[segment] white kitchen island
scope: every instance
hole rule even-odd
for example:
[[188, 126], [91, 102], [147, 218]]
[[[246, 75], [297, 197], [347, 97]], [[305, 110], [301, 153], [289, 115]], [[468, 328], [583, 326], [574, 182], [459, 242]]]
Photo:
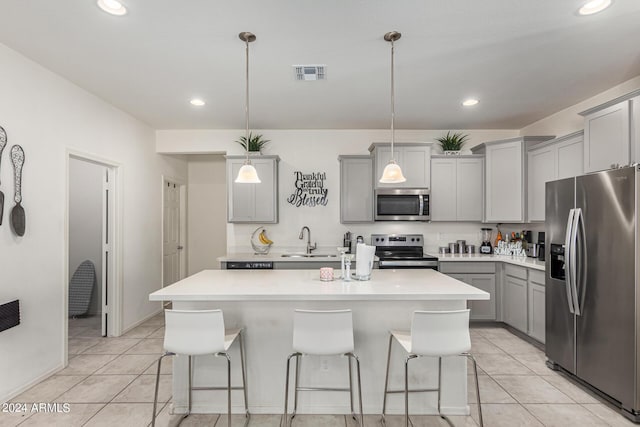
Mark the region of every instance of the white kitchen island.
[[[433, 270], [414, 270], [374, 270], [370, 281], [320, 282], [318, 270], [205, 270], [151, 294], [151, 301], [171, 301], [174, 309], [194, 309], [217, 308], [223, 309], [226, 328], [244, 327], [249, 407], [251, 413], [281, 413], [283, 409], [286, 358], [291, 353], [293, 309], [353, 309], [355, 352], [361, 362], [364, 412], [370, 414], [381, 413], [389, 329], [409, 329], [413, 310], [449, 310], [466, 308], [466, 300], [489, 300], [488, 293]], [[443, 359], [443, 382], [442, 409], [445, 414], [460, 415], [468, 413], [466, 360], [460, 357]], [[342, 357], [303, 357], [300, 385], [345, 387], [348, 382], [347, 359]], [[350, 413], [348, 393], [300, 392], [298, 413]], [[206, 356], [196, 358], [194, 386], [225, 385], [225, 362], [220, 358]], [[173, 402], [175, 413], [185, 413], [187, 405], [187, 365], [185, 357], [175, 357], [173, 367]], [[193, 391], [193, 413], [217, 413], [226, 411], [226, 393], [217, 391]], [[437, 384], [437, 359], [421, 358], [413, 362], [410, 383], [420, 388], [433, 387]], [[436, 412], [436, 393], [420, 393], [409, 396], [411, 413], [431, 414]], [[404, 354], [394, 345], [390, 383], [393, 388], [402, 387]], [[233, 385], [240, 385], [239, 351], [236, 344], [231, 348]], [[388, 413], [403, 412], [402, 394], [389, 396]], [[241, 391], [233, 391], [233, 412], [242, 413]]]

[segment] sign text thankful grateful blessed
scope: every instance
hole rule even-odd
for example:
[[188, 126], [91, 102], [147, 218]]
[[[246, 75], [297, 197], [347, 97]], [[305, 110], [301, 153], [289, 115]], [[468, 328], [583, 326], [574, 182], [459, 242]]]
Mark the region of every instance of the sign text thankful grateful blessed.
[[294, 185], [296, 190], [287, 198], [287, 202], [296, 207], [305, 206], [314, 207], [319, 205], [322, 206], [326, 206], [328, 201], [327, 194], [329, 190], [323, 187], [326, 179], [326, 172], [316, 172], [305, 174], [300, 171], [294, 171], [295, 180]]

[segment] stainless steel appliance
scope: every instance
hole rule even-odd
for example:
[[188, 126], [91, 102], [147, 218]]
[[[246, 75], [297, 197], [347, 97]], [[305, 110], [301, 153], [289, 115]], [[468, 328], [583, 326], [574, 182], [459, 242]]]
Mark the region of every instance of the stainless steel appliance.
[[636, 422], [640, 422], [640, 309], [638, 226], [638, 205], [640, 201], [640, 173], [637, 167], [627, 167], [546, 183], [546, 354], [549, 366], [555, 369], [561, 368], [603, 394], [619, 405], [623, 413]]
[[419, 234], [409, 234], [405, 235], [397, 234], [388, 235], [384, 234], [373, 234], [371, 237], [371, 244], [376, 246], [376, 255], [379, 259], [379, 269], [416, 269], [425, 268], [438, 270], [438, 261], [437, 257], [424, 255], [423, 251], [424, 241], [423, 235]]
[[543, 261], [545, 261], [545, 232], [539, 232], [538, 235], [538, 260]]
[[492, 233], [492, 229], [490, 228], [481, 228], [482, 234], [482, 242], [480, 246], [480, 253], [485, 254], [491, 254], [493, 249], [491, 243]]
[[374, 219], [377, 221], [430, 221], [429, 194], [429, 190], [424, 188], [381, 188], [375, 190], [375, 212]]

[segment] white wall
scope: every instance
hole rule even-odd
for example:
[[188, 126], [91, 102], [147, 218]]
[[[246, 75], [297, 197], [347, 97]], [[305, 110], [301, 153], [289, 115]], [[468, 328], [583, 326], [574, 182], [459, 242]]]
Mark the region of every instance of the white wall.
[[[26, 235], [21, 238], [14, 236], [6, 222], [0, 228], [0, 302], [20, 298], [23, 324], [0, 334], [0, 402], [16, 394], [35, 381], [62, 367], [64, 355], [63, 330], [66, 316], [64, 312], [65, 266], [66, 157], [68, 149], [84, 152], [119, 163], [122, 182], [121, 204], [123, 213], [122, 276], [124, 289], [123, 324], [126, 328], [159, 310], [159, 304], [148, 302], [148, 294], [161, 286], [161, 220], [162, 174], [186, 179], [186, 161], [155, 154], [155, 132], [148, 126], [0, 44], [0, 124], [8, 133], [9, 146], [19, 144], [23, 146], [26, 156], [23, 181], [23, 203], [26, 213]], [[2, 191], [12, 199], [13, 187], [6, 149], [1, 170]]]
[[544, 118], [523, 128], [520, 133], [522, 136], [539, 135], [550, 135], [563, 136], [584, 128], [584, 118], [578, 114], [586, 110], [636, 90], [640, 89], [640, 76], [636, 77], [587, 99], [583, 101]]
[[72, 158], [69, 163], [69, 277], [71, 278], [80, 264], [86, 260], [92, 261], [96, 270], [96, 284], [94, 288], [88, 314], [96, 314], [101, 312], [102, 252], [102, 242], [103, 184], [106, 168], [97, 164]]
[[[298, 237], [301, 227], [305, 225], [310, 226], [313, 241], [317, 241], [319, 246], [334, 247], [341, 245], [343, 234], [348, 230], [357, 235], [368, 236], [372, 233], [422, 233], [426, 235], [426, 243], [432, 249], [456, 239], [466, 239], [472, 242], [479, 242], [480, 223], [438, 223], [430, 224], [401, 222], [354, 225], [341, 225], [339, 219], [339, 171], [338, 154], [367, 154], [370, 143], [389, 141], [389, 130], [379, 130], [256, 130], [272, 141], [265, 150], [264, 154], [278, 154], [281, 158], [279, 169], [280, 214], [279, 223], [266, 225], [269, 237], [275, 242], [273, 251], [304, 247], [304, 243]], [[241, 148], [233, 141], [243, 134], [242, 130], [165, 130], [156, 132], [156, 147], [160, 153], [217, 153], [242, 154]], [[329, 204], [324, 207], [293, 207], [286, 202], [286, 198], [293, 190], [293, 173], [298, 170], [308, 172], [318, 171], [327, 172], [326, 186], [329, 190]], [[257, 224], [227, 224], [227, 251], [232, 252], [246, 252], [251, 250], [249, 238]], [[518, 130], [464, 130], [471, 136], [468, 148], [484, 141], [518, 136]], [[440, 130], [427, 130], [405, 131], [396, 131], [396, 142], [433, 142], [435, 138], [447, 132]]]
[[188, 261], [188, 275], [194, 274], [204, 269], [219, 269], [219, 262], [215, 259], [227, 253], [226, 224], [226, 162], [223, 155], [190, 155], [188, 159], [188, 185], [187, 189], [188, 217], [187, 225], [188, 229], [187, 247]]

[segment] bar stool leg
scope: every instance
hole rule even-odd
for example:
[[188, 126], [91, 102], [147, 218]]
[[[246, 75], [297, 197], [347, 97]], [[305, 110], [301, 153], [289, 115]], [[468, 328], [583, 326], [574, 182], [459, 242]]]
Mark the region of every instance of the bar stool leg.
[[446, 418], [442, 416], [441, 409], [441, 388], [442, 366], [442, 357], [438, 357], [438, 383], [437, 400], [438, 398], [437, 405], [438, 415], [442, 418]]
[[477, 369], [477, 364], [475, 359], [471, 353], [463, 353], [463, 355], [470, 359], [473, 363], [475, 382], [476, 392], [478, 411], [479, 421], [480, 427], [484, 427], [482, 414], [480, 394], [478, 378]]
[[159, 384], [161, 368], [161, 363], [163, 358], [167, 356], [172, 355], [172, 353], [165, 353], [158, 359], [156, 380], [155, 385], [155, 389], [153, 406], [153, 410], [151, 427], [155, 427], [156, 412], [157, 406], [157, 400], [158, 396]]
[[[351, 368], [351, 358], [355, 359], [356, 365], [356, 372], [358, 384], [359, 416], [359, 420], [357, 420], [354, 413], [354, 419], [359, 422], [359, 427], [364, 427], [364, 418], [362, 398], [362, 390], [359, 358], [353, 353], [349, 353], [349, 365]], [[351, 376], [350, 379], [351, 381]], [[353, 413], [353, 408], [352, 411]]]
[[295, 418], [295, 416], [297, 412], [299, 387], [300, 375], [301, 354], [296, 355], [295, 377], [295, 381], [294, 404], [294, 409], [292, 414], [291, 419]]
[[383, 398], [383, 403], [381, 421], [382, 425], [386, 427], [386, 422], [385, 418], [386, 412], [386, 407], [388, 391], [389, 374], [390, 368], [390, 362], [392, 346], [393, 339], [393, 335], [390, 334], [388, 348], [388, 353], [386, 371], [385, 382], [385, 386]]
[[299, 353], [293, 353], [288, 356], [287, 360], [286, 369], [285, 392], [284, 406], [284, 410], [282, 423], [283, 427], [287, 427], [289, 425], [288, 414], [288, 400], [289, 388], [290, 366], [291, 358], [299, 356]]
[[245, 416], [247, 419], [247, 424], [250, 417], [250, 414], [248, 409], [248, 405], [246, 379], [246, 371], [244, 350], [243, 337], [242, 330], [239, 334], [240, 357], [241, 361], [241, 370], [242, 376], [243, 390], [245, 409]]
[[232, 396], [231, 373], [231, 360], [229, 356], [230, 355], [226, 355], [227, 359], [228, 377], [228, 382], [227, 386], [228, 390], [228, 427], [232, 427]]
[[353, 420], [357, 420], [356, 417], [354, 410], [353, 397], [353, 387], [352, 370], [352, 366], [351, 353], [345, 355], [347, 356], [348, 368], [349, 379], [350, 407]]
[[410, 423], [408, 407], [408, 398], [409, 394], [408, 385], [408, 364], [410, 360], [418, 357], [417, 355], [413, 354], [409, 354], [405, 361], [405, 388], [404, 392], [405, 400], [405, 427], [409, 427]]
[[192, 409], [192, 389], [193, 375], [192, 360], [192, 356], [188, 356], [188, 360], [189, 380], [189, 384], [188, 405], [188, 411], [187, 416], [191, 413]]

